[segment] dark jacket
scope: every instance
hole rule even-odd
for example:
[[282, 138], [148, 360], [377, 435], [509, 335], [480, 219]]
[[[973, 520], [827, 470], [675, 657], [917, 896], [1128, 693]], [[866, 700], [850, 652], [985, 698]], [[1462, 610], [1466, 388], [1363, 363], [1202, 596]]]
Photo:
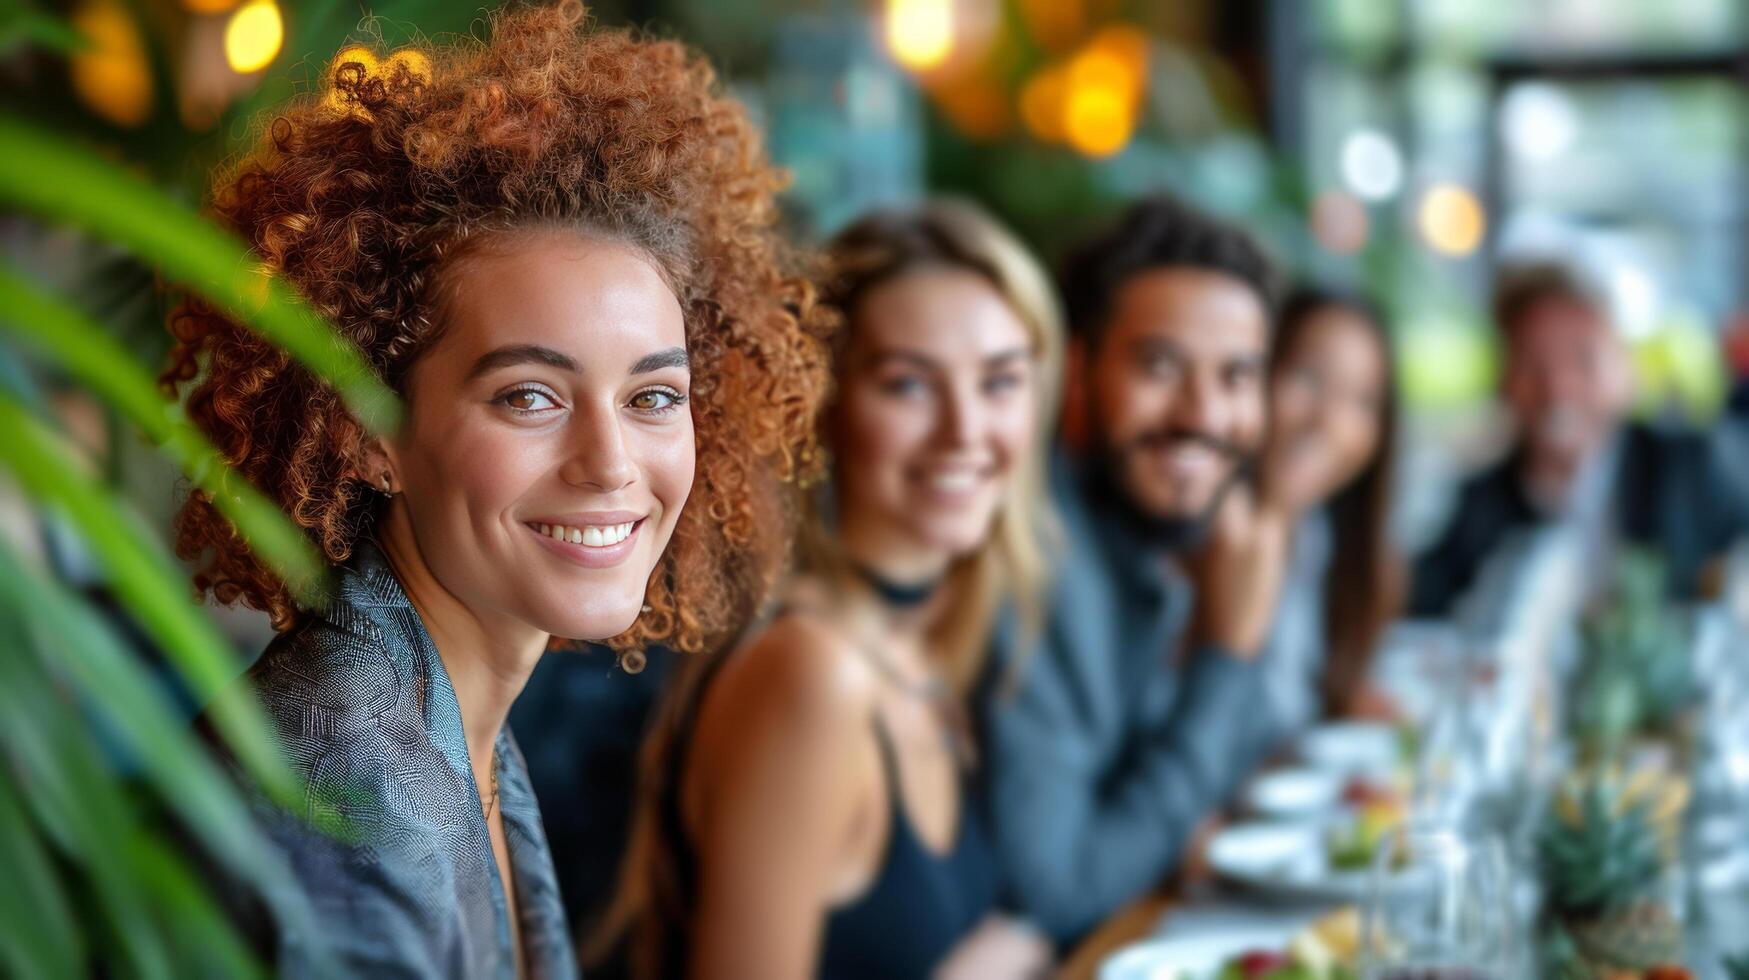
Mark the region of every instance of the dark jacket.
[[985, 803], [1015, 903], [1060, 942], [1070, 942], [1161, 882], [1176, 867], [1196, 826], [1225, 803], [1251, 767], [1263, 687], [1260, 667], [1215, 649], [1194, 650], [1182, 662], [1178, 656], [1192, 605], [1192, 591], [1160, 549], [1148, 547], [1111, 502], [1093, 493], [1077, 466], [1060, 460], [1051, 480], [1067, 539], [1056, 560], [1042, 635], [1028, 648], [1011, 618], [1002, 625], [982, 701]]
[[[1612, 529], [1624, 541], [1657, 549], [1667, 563], [1673, 595], [1691, 599], [1701, 590], [1705, 571], [1749, 525], [1749, 490], [1731, 469], [1727, 427], [1707, 431], [1670, 431], [1636, 424], [1623, 430], [1610, 487]], [[1449, 524], [1434, 546], [1416, 560], [1410, 607], [1413, 616], [1446, 616], [1472, 587], [1485, 563], [1516, 531], [1550, 520], [1529, 501], [1518, 478], [1519, 458], [1515, 453], [1464, 484]]]
[[[632, 675], [617, 667], [612, 650], [592, 645], [580, 651], [556, 651], [543, 659], [511, 712], [510, 721], [524, 743], [530, 778], [541, 808], [564, 900], [576, 935], [589, 936], [616, 890], [621, 860], [627, 848], [639, 775], [640, 751], [664, 685], [679, 660], [676, 653], [659, 647], [648, 650], [646, 668]], [[591, 967], [591, 977], [620, 975], [623, 964]]]
[[[293, 771], [304, 787], [303, 813], [289, 813], [259, 803], [266, 834], [280, 849], [315, 913], [318, 936], [281, 933], [271, 938], [277, 974], [290, 977], [314, 975], [311, 944], [320, 942], [348, 976], [392, 977], [513, 978], [514, 966], [508, 915], [463, 732], [459, 707], [445, 668], [418, 615], [382, 555], [372, 544], [361, 543], [349, 565], [339, 571], [336, 593], [327, 610], [276, 639], [247, 675], [285, 747]], [[528, 974], [536, 979], [577, 976], [567, 925], [537, 807], [521, 754], [507, 725], [497, 741], [499, 806], [507, 835]], [[312, 829], [308, 819], [329, 807], [346, 823], [346, 843]]]

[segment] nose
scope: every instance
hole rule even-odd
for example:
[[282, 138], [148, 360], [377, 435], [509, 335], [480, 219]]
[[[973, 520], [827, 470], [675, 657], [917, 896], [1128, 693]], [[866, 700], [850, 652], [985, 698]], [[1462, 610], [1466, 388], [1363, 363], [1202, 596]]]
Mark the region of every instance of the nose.
[[953, 448], [966, 448], [976, 444], [984, 424], [984, 415], [978, 393], [955, 384], [946, 390], [937, 427], [937, 441], [945, 446]]
[[1220, 437], [1224, 437], [1231, 424], [1232, 411], [1228, 403], [1230, 396], [1220, 379], [1205, 371], [1192, 372], [1177, 392], [1171, 408], [1170, 421], [1174, 429]]
[[579, 411], [575, 416], [565, 458], [560, 469], [561, 478], [570, 484], [604, 493], [612, 493], [634, 482], [638, 473], [637, 465], [627, 449], [624, 430], [617, 412], [608, 407], [588, 412]]

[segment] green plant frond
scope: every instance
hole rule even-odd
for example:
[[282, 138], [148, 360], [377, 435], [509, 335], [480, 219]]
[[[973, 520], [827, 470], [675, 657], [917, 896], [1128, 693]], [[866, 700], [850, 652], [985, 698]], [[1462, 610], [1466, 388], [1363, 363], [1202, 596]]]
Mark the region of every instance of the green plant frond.
[[102, 565], [115, 592], [182, 677], [199, 703], [210, 703], [209, 718], [247, 773], [276, 801], [287, 802], [294, 798], [294, 783], [258, 706], [250, 697], [218, 697], [235, 679], [239, 669], [227, 644], [179, 584], [183, 576], [142, 525], [136, 515], [114, 501], [94, 479], [84, 473], [53, 434], [12, 400], [0, 395], [0, 466], [11, 471], [28, 496], [65, 514]]
[[128, 849], [131, 864], [153, 881], [156, 897], [163, 903], [159, 911], [177, 945], [180, 961], [211, 965], [211, 975], [240, 978], [266, 978], [267, 974], [261, 962], [242, 940], [237, 931], [196, 875], [191, 872], [180, 855], [155, 838], [143, 835], [135, 838]]
[[360, 421], [377, 433], [393, 432], [400, 415], [399, 401], [373, 373], [354, 347], [342, 338], [286, 283], [262, 270], [239, 241], [144, 180], [65, 139], [9, 114], [0, 114], [0, 199], [48, 221], [68, 224], [122, 246], [153, 262], [166, 276], [207, 298], [239, 323], [253, 327], [336, 387]]
[[212, 501], [249, 541], [251, 550], [277, 572], [301, 602], [314, 603], [320, 595], [327, 569], [308, 540], [278, 508], [227, 466], [215, 447], [181, 415], [179, 408], [160, 393], [152, 377], [104, 330], [68, 304], [32, 286], [15, 268], [0, 260], [0, 329], [9, 330], [68, 374], [72, 375], [143, 431]]
[[131, 873], [126, 861], [116, 860], [115, 845], [141, 833], [140, 818], [127, 795], [124, 781], [105, 761], [95, 741], [80, 722], [77, 702], [27, 657], [0, 662], [0, 738], [28, 790], [24, 797], [25, 808], [43, 835], [75, 867], [120, 946], [111, 959], [128, 962], [132, 972], [149, 980], [170, 980], [169, 952], [155, 939], [150, 916], [150, 883]]
[[[0, 889], [0, 973], [25, 979], [76, 976], [85, 957], [84, 944], [65, 891], [57, 876], [45, 846], [20, 805], [25, 792], [6, 765], [0, 763], [0, 867], [5, 867], [7, 882]], [[0, 652], [0, 658], [13, 655]]]
[[16, 553], [0, 542], [0, 594], [19, 597], [21, 607], [41, 622], [44, 641], [34, 645], [49, 671], [63, 674], [124, 741], [160, 798], [212, 856], [264, 894], [276, 894], [290, 878], [284, 866], [265, 847], [247, 802], [181, 720], [161, 684], [127, 652], [119, 637], [65, 588], [29, 574]]
[[42, 11], [32, 0], [0, 0], [0, 55], [5, 55], [20, 45], [37, 45], [64, 55], [84, 50], [90, 47], [90, 41], [57, 15]]

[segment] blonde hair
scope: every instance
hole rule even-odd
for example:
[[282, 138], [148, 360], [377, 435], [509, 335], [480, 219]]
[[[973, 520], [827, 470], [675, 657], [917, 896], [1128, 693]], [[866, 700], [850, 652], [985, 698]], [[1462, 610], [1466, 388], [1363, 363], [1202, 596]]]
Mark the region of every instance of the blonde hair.
[[[1035, 434], [1027, 456], [1007, 484], [986, 544], [953, 563], [944, 585], [950, 597], [945, 618], [930, 629], [929, 650], [958, 692], [964, 694], [981, 670], [995, 620], [1004, 601], [1012, 604], [1024, 637], [1037, 635], [1048, 578], [1046, 551], [1058, 533], [1047, 495], [1048, 450], [1060, 395], [1064, 342], [1063, 318], [1048, 275], [1016, 237], [982, 209], [962, 200], [932, 200], [915, 208], [874, 212], [840, 232], [827, 246], [830, 274], [823, 287], [823, 300], [843, 313], [845, 325], [835, 336], [834, 363], [841, 383], [846, 351], [858, 330], [858, 307], [871, 290], [916, 270], [949, 268], [972, 272], [990, 283], [1025, 326], [1035, 359]], [[838, 582], [853, 577], [852, 567], [828, 522], [817, 513], [802, 531], [801, 569]], [[835, 488], [830, 481], [820, 491], [829, 495]]]
[[[827, 245], [829, 268], [822, 299], [842, 313], [847, 326], [834, 334], [836, 366], [841, 373], [844, 352], [856, 328], [856, 308], [868, 290], [909, 272], [929, 268], [968, 269], [989, 281], [1022, 320], [1034, 348], [1037, 431], [1027, 457], [1010, 479], [987, 542], [949, 571], [950, 613], [927, 637], [930, 651], [963, 698], [981, 669], [996, 618], [1005, 600], [1014, 606], [1024, 646], [1038, 633], [1048, 578], [1047, 551], [1058, 534], [1046, 489], [1047, 454], [1060, 391], [1064, 343], [1063, 321], [1047, 274], [1013, 235], [977, 207], [958, 201], [935, 201], [913, 209], [876, 212], [845, 229]], [[691, 903], [683, 856], [687, 845], [677, 819], [680, 772], [695, 713], [718, 658], [696, 658], [685, 664], [670, 682], [644, 748], [632, 833], [621, 872], [619, 890], [598, 929], [583, 939], [585, 961], [600, 961], [627, 941], [634, 976], [660, 976], [676, 935], [690, 915]], [[854, 579], [854, 569], [818, 505], [803, 531], [799, 569], [834, 585]], [[874, 618], [867, 607], [842, 609], [847, 628], [856, 629]]]

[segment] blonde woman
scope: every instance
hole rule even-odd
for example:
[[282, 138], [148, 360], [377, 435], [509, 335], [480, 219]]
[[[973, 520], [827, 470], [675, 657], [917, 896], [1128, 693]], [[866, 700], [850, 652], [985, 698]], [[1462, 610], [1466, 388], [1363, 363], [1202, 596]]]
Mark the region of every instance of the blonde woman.
[[641, 972], [707, 978], [1034, 977], [1049, 967], [1049, 948], [1032, 928], [997, 914], [998, 869], [967, 782], [976, 759], [965, 718], [966, 688], [979, 669], [999, 605], [1033, 608], [1044, 577], [1043, 458], [1046, 420], [1053, 418], [1061, 353], [1060, 318], [1044, 273], [1006, 231], [969, 205], [937, 204], [912, 212], [871, 215], [838, 236], [829, 249], [834, 271], [829, 297], [847, 317], [836, 351], [837, 390], [821, 428], [835, 455], [834, 471], [796, 578], [773, 618], [743, 646], [677, 685], [649, 755], [650, 781], [615, 924], [632, 930]]

